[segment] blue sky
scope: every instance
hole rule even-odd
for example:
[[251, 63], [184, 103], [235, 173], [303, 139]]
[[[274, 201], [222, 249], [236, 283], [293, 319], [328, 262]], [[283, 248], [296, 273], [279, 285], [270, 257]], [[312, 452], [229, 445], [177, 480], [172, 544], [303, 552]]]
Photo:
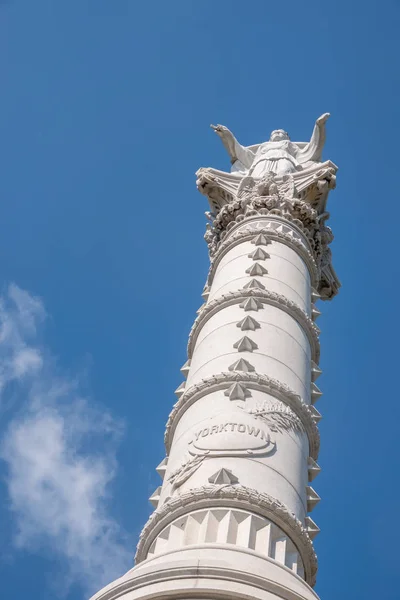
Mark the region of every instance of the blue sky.
[[208, 264], [204, 234], [206, 201], [196, 190], [194, 173], [201, 165], [228, 169], [228, 159], [208, 124], [226, 124], [245, 145], [264, 140], [273, 128], [284, 127], [295, 140], [308, 140], [316, 117], [331, 111], [325, 155], [339, 165], [338, 187], [330, 196], [334, 265], [343, 285], [339, 297], [321, 306], [322, 375], [318, 383], [325, 395], [320, 399], [322, 447], [319, 462], [324, 470], [314, 483], [322, 501], [312, 514], [322, 531], [315, 543], [320, 562], [317, 591], [324, 600], [398, 599], [398, 426], [400, 414], [397, 385], [399, 325], [398, 321], [399, 127], [399, 46], [400, 4], [396, 1], [276, 2], [256, 0], [250, 3], [222, 0], [136, 2], [132, 0], [3, 0], [0, 4], [0, 264], [2, 298], [0, 308], [0, 575], [5, 598], [81, 600], [130, 566], [138, 535], [151, 510], [147, 499], [160, 482], [154, 469], [164, 456], [163, 431], [181, 375], [188, 333], [199, 304]]

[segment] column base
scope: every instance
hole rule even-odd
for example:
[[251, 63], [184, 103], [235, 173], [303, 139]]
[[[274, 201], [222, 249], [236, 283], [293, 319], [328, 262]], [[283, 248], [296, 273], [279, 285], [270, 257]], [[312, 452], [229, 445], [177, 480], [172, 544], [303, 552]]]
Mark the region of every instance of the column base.
[[306, 582], [286, 567], [277, 562], [247, 550], [215, 544], [207, 544], [171, 551], [142, 562], [117, 580], [107, 586], [93, 596], [91, 600], [175, 600], [273, 600], [277, 598], [281, 600], [318, 600], [318, 596]]

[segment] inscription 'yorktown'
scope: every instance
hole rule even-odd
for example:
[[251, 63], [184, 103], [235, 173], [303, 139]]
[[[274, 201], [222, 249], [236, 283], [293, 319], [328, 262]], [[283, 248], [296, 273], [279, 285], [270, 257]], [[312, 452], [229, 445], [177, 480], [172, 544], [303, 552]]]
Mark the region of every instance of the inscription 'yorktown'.
[[266, 441], [269, 441], [269, 435], [265, 433], [262, 429], [251, 425], [233, 422], [228, 422], [223, 424], [215, 425], [201, 429], [199, 432], [195, 433], [195, 442], [197, 442], [200, 437], [204, 437], [221, 433], [225, 433], [236, 432], [244, 434], [252, 435]]

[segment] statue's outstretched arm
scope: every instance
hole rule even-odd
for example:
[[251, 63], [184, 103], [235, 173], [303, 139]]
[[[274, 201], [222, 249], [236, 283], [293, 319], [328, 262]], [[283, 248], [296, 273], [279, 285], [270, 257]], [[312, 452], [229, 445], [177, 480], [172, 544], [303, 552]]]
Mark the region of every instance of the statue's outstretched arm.
[[329, 113], [323, 113], [316, 121], [310, 141], [303, 149], [298, 151], [296, 155], [297, 161], [301, 164], [310, 161], [321, 161], [323, 148], [325, 143], [325, 124], [330, 115]]
[[250, 168], [254, 159], [254, 153], [249, 149], [241, 145], [236, 139], [231, 131], [227, 127], [220, 125], [211, 125], [211, 127], [221, 139], [230, 157], [232, 164], [238, 160], [247, 168]]

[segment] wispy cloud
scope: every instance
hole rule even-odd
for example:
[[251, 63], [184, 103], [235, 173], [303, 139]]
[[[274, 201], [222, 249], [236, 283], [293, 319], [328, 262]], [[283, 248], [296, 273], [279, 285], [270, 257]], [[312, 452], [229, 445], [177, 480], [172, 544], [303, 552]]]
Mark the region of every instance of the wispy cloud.
[[7, 483], [11, 510], [15, 520], [15, 547], [38, 551], [42, 548], [50, 549], [66, 561], [71, 579], [82, 584], [89, 591], [93, 591], [120, 575], [131, 566], [132, 547], [115, 519], [108, 513], [109, 485], [117, 472], [116, 448], [123, 429], [121, 423], [79, 394], [79, 382], [60, 374], [53, 356], [38, 342], [46, 315], [42, 302], [13, 284], [0, 299], [0, 399], [6, 397], [10, 388], [17, 403], [16, 414], [3, 432], [0, 450], [0, 456], [7, 464]]

